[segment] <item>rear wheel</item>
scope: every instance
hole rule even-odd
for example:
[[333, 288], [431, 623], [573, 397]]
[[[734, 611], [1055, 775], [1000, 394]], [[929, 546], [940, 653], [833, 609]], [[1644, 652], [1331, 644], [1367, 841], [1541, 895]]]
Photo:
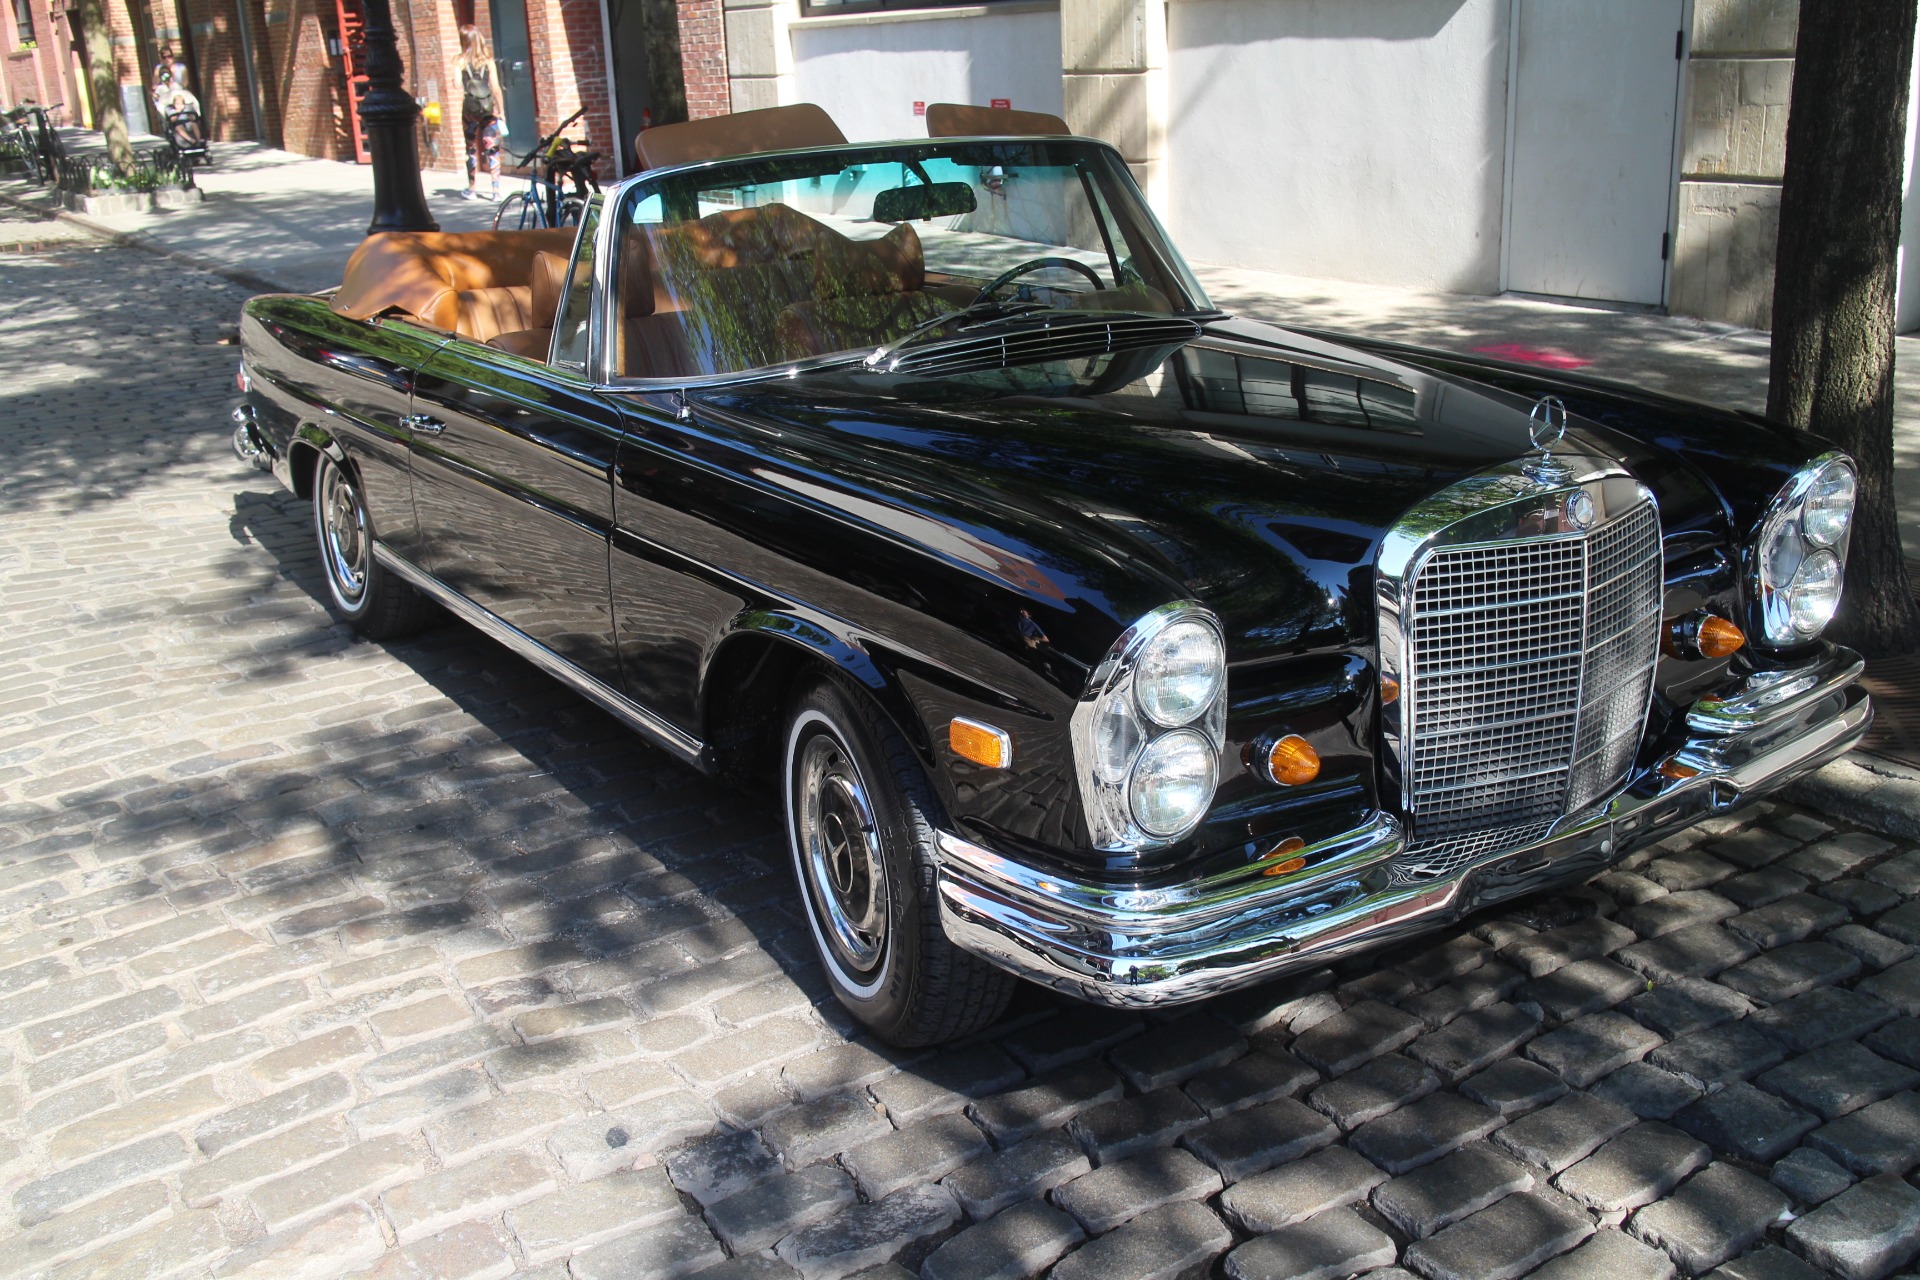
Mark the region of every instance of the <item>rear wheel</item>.
[[931, 816], [936, 810], [925, 778], [907, 745], [870, 700], [824, 678], [805, 689], [789, 717], [783, 769], [790, 848], [812, 934], [834, 992], [847, 1008], [882, 1039], [904, 1048], [939, 1043], [982, 1029], [1001, 1015], [1014, 989], [1012, 977], [954, 946], [940, 926]]
[[378, 563], [373, 551], [373, 531], [355, 475], [333, 459], [324, 455], [318, 460], [313, 489], [315, 530], [333, 612], [370, 640], [395, 638], [416, 632], [438, 620], [433, 604]]

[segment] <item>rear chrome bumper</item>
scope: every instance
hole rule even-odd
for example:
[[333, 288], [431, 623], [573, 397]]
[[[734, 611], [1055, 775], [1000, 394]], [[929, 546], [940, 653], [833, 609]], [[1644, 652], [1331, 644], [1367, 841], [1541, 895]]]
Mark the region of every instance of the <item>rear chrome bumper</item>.
[[237, 457], [264, 471], [272, 471], [274, 452], [271, 445], [258, 427], [254, 410], [251, 405], [244, 404], [231, 410], [230, 419], [234, 426], [231, 443]]
[[1734, 808], [1836, 758], [1856, 744], [1872, 720], [1871, 702], [1855, 685], [1863, 668], [1856, 654], [1829, 645], [1817, 658], [1784, 672], [1760, 673], [1730, 695], [1697, 702], [1688, 715], [1684, 745], [1604, 801], [1562, 820], [1538, 842], [1434, 881], [1394, 884], [1390, 865], [1406, 845], [1398, 819], [1378, 811], [1352, 831], [1283, 856], [1306, 864], [1285, 875], [1266, 875], [1271, 858], [1204, 879], [1157, 889], [1076, 881], [1040, 871], [947, 831], [938, 834], [940, 912], [946, 933], [957, 945], [1025, 978], [1107, 1005], [1143, 1007], [1192, 1001], [1287, 974], [1446, 924], [1494, 901], [1592, 877], [1631, 851], [1711, 814]]

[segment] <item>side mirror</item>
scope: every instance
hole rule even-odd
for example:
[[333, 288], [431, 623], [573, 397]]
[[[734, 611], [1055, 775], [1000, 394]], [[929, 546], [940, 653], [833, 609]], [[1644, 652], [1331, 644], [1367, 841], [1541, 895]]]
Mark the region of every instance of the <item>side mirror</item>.
[[978, 207], [973, 188], [965, 182], [945, 182], [905, 186], [880, 192], [875, 199], [871, 215], [875, 221], [895, 223], [959, 215], [973, 212]]

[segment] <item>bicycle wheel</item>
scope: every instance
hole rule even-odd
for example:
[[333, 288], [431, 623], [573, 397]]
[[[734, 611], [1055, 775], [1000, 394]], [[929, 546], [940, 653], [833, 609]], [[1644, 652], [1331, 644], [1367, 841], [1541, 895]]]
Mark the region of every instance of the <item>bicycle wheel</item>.
[[523, 230], [543, 228], [546, 224], [544, 211], [536, 198], [524, 192], [516, 192], [502, 200], [497, 210], [493, 224], [494, 230]]
[[566, 199], [562, 202], [559, 221], [560, 226], [578, 226], [583, 216], [585, 207], [585, 201], [579, 197], [575, 196]]

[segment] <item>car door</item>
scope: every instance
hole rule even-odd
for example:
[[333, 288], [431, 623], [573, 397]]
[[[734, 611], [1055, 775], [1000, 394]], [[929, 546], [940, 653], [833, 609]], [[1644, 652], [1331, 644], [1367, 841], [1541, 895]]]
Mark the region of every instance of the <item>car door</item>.
[[282, 365], [268, 372], [284, 381], [300, 399], [325, 408], [320, 422], [356, 468], [374, 533], [386, 547], [406, 557], [414, 553], [418, 532], [411, 492], [409, 438], [406, 422], [416, 373], [449, 338], [446, 334], [400, 319], [354, 320], [327, 311], [308, 314], [307, 325], [282, 327], [279, 347], [287, 353]]
[[421, 528], [419, 567], [612, 689], [621, 684], [613, 643], [608, 580], [608, 541], [613, 522], [612, 475], [620, 433], [619, 414], [593, 391], [582, 373], [523, 358], [459, 337], [437, 352], [414, 381], [413, 489]]

